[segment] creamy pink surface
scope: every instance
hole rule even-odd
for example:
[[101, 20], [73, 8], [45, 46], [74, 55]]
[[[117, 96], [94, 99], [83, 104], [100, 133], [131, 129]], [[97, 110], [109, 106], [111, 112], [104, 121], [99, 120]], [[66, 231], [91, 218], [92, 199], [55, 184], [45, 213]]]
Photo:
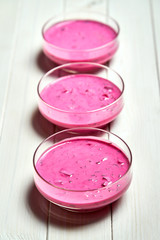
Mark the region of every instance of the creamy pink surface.
[[93, 211], [114, 201], [121, 197], [128, 188], [130, 184], [132, 176], [131, 169], [131, 156], [128, 151], [124, 153], [120, 148], [113, 143], [109, 142], [98, 137], [88, 136], [86, 137], [74, 137], [64, 140], [49, 147], [38, 157], [35, 163], [35, 168], [36, 170], [34, 176], [35, 183], [38, 189], [43, 196], [50, 201], [66, 209], [74, 211]]
[[106, 106], [114, 102], [122, 94], [118, 87], [111, 82], [103, 78], [102, 78], [93, 75], [79, 74], [76, 75], [72, 75], [60, 78], [56, 81], [48, 85], [41, 91], [40, 95], [43, 100], [48, 104], [56, 108], [63, 110], [74, 112], [84, 112], [98, 109]]
[[45, 179], [48, 182], [58, 187], [71, 190], [91, 190], [100, 188], [105, 187], [115, 182], [121, 178], [127, 171], [130, 165], [128, 159], [124, 153], [119, 149], [113, 145], [109, 143], [92, 139], [87, 139], [77, 139], [67, 140], [61, 143], [55, 145], [44, 153], [42, 155], [39, 159], [36, 165], [36, 168], [41, 177]]
[[94, 75], [86, 74], [77, 74], [75, 75], [69, 75], [52, 81], [47, 85], [40, 91], [39, 108], [43, 116], [53, 123], [57, 125], [65, 128], [82, 127], [88, 127], [86, 126], [95, 127], [102, 126], [111, 121], [119, 114], [123, 107], [123, 102], [120, 89], [114, 84], [110, 81], [106, 79]]
[[99, 47], [113, 40], [117, 35], [115, 31], [109, 26], [105, 24], [96, 21], [84, 20], [77, 20], [73, 21], [66, 21], [55, 24], [45, 31], [44, 36], [45, 40], [50, 43], [58, 47], [66, 49], [70, 49], [83, 50], [95, 48]]
[[100, 22], [92, 20], [67, 20], [53, 25], [46, 30], [43, 35], [45, 42], [44, 47], [44, 51], [49, 58], [56, 62], [60, 64], [67, 62], [78, 61], [92, 61], [101, 63], [110, 59], [117, 49], [118, 48], [118, 44], [116, 40], [117, 34], [114, 29], [110, 27], [110, 26]]

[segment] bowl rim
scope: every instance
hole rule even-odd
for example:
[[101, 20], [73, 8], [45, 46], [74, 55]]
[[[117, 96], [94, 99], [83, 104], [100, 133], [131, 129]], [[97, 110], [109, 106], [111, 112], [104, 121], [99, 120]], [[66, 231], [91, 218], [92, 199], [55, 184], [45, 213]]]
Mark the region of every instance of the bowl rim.
[[[34, 153], [33, 158], [33, 165], [35, 173], [39, 176], [41, 180], [49, 185], [54, 188], [68, 192], [89, 192], [102, 190], [111, 188], [112, 187], [117, 184], [130, 172], [132, 165], [132, 153], [130, 148], [128, 145], [122, 138], [115, 134], [109, 131], [103, 129], [90, 127], [80, 127], [76, 128], [66, 129], [55, 133], [51, 135], [45, 139], [39, 144]], [[40, 147], [46, 142], [53, 137], [54, 137], [59, 134], [67, 132], [78, 131], [80, 130], [89, 130], [100, 131], [105, 133], [110, 134], [117, 138], [124, 143], [127, 148], [129, 152], [129, 167], [123, 176], [116, 181], [106, 186], [101, 187], [94, 189], [76, 190], [63, 188], [55, 185], [49, 182], [41, 176], [36, 167], [35, 158], [37, 152]], [[92, 137], [92, 135], [89, 136]], [[42, 155], [44, 153], [43, 151]]]
[[[77, 62], [73, 63], [67, 63], [56, 67], [51, 69], [43, 75], [38, 83], [37, 87], [37, 91], [39, 99], [47, 106], [52, 109], [60, 112], [74, 114], [85, 114], [92, 113], [104, 110], [117, 103], [122, 97], [124, 92], [125, 86], [123, 79], [120, 75], [120, 74], [116, 72], [116, 71], [109, 67], [101, 64], [90, 62]], [[120, 80], [122, 84], [122, 89], [120, 95], [116, 100], [109, 104], [103, 107], [96, 109], [92, 110], [88, 110], [84, 112], [72, 111], [68, 110], [64, 110], [53, 106], [49, 104], [41, 97], [40, 90], [40, 86], [42, 82], [47, 76], [51, 74], [55, 71], [60, 69], [63, 68], [67, 67], [71, 65], [73, 65], [75, 66], [80, 64], [85, 64], [94, 65], [95, 67], [99, 67], [110, 71], [116, 75], [117, 75]], [[57, 79], [59, 79], [58, 76]], [[80, 74], [82, 73], [77, 73]], [[83, 74], [85, 74], [84, 72]], [[107, 81], [107, 78], [106, 79]]]
[[[79, 11], [74, 12], [73, 11], [71, 12], [67, 12], [64, 14], [60, 14], [50, 18], [43, 24], [41, 32], [43, 39], [47, 44], [51, 46], [60, 51], [71, 52], [69, 53], [82, 52], [87, 52], [96, 51], [104, 48], [111, 44], [118, 38], [120, 31], [120, 27], [117, 21], [113, 18], [108, 15], [103, 14], [105, 13], [95, 12], [97, 11], [89, 12], [83, 12], [84, 15], [84, 13], [93, 14], [97, 14], [103, 16], [108, 19], [112, 21], [115, 25], [117, 29], [117, 30], [114, 29], [116, 33], [116, 35], [113, 40], [109, 41], [109, 42], [98, 47], [87, 49], [77, 50], [64, 48], [56, 46], [48, 41], [45, 37], [45, 28], [47, 25], [48, 24], [55, 19], [55, 24], [61, 23], [61, 22], [65, 21], [82, 20], [79, 18], [69, 19], [65, 19], [64, 15], [65, 16], [66, 16], [70, 14], [76, 13], [77, 12], [78, 15]], [[62, 20], [60, 21], [56, 21], [57, 17], [58, 18], [61, 17], [62, 17]], [[87, 17], [85, 20], [91, 20], [93, 19]], [[106, 24], [100, 21], [94, 20], [95, 21], [102, 23], [105, 25]], [[54, 25], [53, 23], [52, 25]]]

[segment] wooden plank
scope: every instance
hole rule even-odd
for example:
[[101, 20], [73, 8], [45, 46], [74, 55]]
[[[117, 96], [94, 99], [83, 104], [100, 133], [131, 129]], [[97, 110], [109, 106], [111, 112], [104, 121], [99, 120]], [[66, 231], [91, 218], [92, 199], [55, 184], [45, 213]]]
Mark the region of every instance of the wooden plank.
[[[0, 64], [1, 84], [0, 91], [0, 131], [1, 133], [3, 122], [4, 113], [5, 109], [5, 105], [7, 98], [7, 91], [9, 84], [9, 74], [13, 58], [14, 52], [14, 46], [17, 33], [18, 29], [16, 24], [18, 17], [19, 4], [19, 0], [15, 0], [13, 4], [13, 1], [1, 1], [0, 16], [1, 16], [0, 27], [1, 29], [5, 29], [5, 33], [1, 34], [0, 43], [0, 49], [1, 53]], [[8, 19], [9, 16], [9, 21]]]
[[155, 56], [157, 69], [157, 75], [159, 82], [159, 90], [160, 88], [160, 69], [159, 65], [160, 61], [160, 49], [159, 45], [160, 37], [160, 17], [159, 13], [160, 7], [160, 1], [156, 0], [152, 0], [152, 1], [150, 0], [151, 17], [152, 24], [154, 45], [155, 52]]
[[157, 157], [160, 153], [159, 146], [159, 138], [160, 130], [159, 126], [160, 118], [160, 108], [158, 88], [158, 82], [156, 70], [156, 65], [154, 47], [154, 43], [152, 33], [152, 27], [150, 11], [150, 5], [148, 1], [113, 1], [109, 2], [109, 11], [110, 15], [116, 18], [119, 23], [121, 28], [120, 41], [120, 48], [115, 58], [111, 61], [110, 66], [119, 72], [123, 76], [125, 83], [125, 105], [124, 109], [118, 118], [111, 125], [111, 130], [121, 136], [129, 145], [133, 153], [133, 181], [130, 188], [123, 198], [113, 205], [113, 239], [122, 239], [127, 240], [134, 239], [138, 240], [143, 239], [152, 239], [157, 240], [160, 233], [160, 229], [158, 226], [160, 205], [158, 201], [160, 193], [156, 190], [160, 188], [160, 164]]
[[59, 4], [55, 9], [56, 1], [48, 1], [48, 6], [43, 15], [45, 2], [35, 0], [33, 1], [20, 1], [18, 12], [13, 7], [14, 14], [18, 16], [16, 21], [17, 27], [17, 34], [15, 38], [13, 47], [14, 49], [9, 75], [9, 82], [7, 98], [5, 108], [3, 128], [0, 146], [0, 156], [1, 166], [0, 170], [1, 180], [0, 194], [1, 198], [0, 211], [0, 224], [1, 228], [0, 235], [0, 239], [6, 240], [11, 239], [23, 239], [27, 240], [34, 239], [46, 239], [47, 232], [48, 210], [48, 202], [42, 198], [33, 185], [33, 174], [32, 157], [35, 149], [42, 139], [53, 131], [53, 126], [41, 117], [37, 111], [37, 94], [36, 90], [37, 84], [44, 71], [38, 64], [37, 56], [40, 50], [42, 41], [40, 32], [43, 22], [48, 15], [57, 13], [58, 11], [62, 11], [62, 1], [59, 1]]
[[66, 12], [75, 11], [82, 11], [97, 12], [105, 14], [107, 13], [108, 5], [108, 0], [83, 0], [79, 1], [71, 0], [67, 0], [66, 3]]
[[53, 205], [51, 206], [50, 219], [50, 223], [48, 235], [48, 239], [60, 239], [64, 240], [71, 239], [76, 239], [78, 240], [87, 238], [88, 239], [92, 239], [96, 240], [101, 239], [105, 240], [106, 239], [111, 239], [111, 233], [110, 229], [108, 225], [109, 220], [107, 221], [108, 218], [110, 218], [110, 206], [107, 207], [102, 210], [97, 212], [87, 213], [74, 213], [58, 208]]

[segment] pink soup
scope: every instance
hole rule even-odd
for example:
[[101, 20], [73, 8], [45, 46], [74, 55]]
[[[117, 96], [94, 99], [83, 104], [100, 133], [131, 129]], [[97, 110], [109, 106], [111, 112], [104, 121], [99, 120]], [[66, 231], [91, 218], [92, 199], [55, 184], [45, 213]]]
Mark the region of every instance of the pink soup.
[[126, 174], [131, 166], [128, 158], [122, 150], [112, 143], [93, 137], [76, 137], [64, 140], [56, 144], [49, 148], [41, 155], [36, 164], [37, 177], [36, 184], [40, 192], [49, 200], [61, 206], [66, 206], [66, 208], [79, 209], [94, 209], [107, 204], [119, 198], [125, 192], [129, 185], [131, 179]]
[[91, 20], [68, 20], [60, 22], [55, 24], [44, 30], [43, 34], [44, 42], [44, 52], [50, 59], [59, 64], [63, 64], [69, 62], [79, 62], [88, 61], [92, 62], [103, 63], [111, 59], [118, 47], [118, 42], [117, 38], [118, 34], [112, 27], [106, 24], [97, 21]]
[[91, 126], [93, 127], [102, 126], [111, 121], [118, 115], [122, 108], [123, 104], [121, 98], [122, 93], [118, 87], [110, 81], [106, 79], [94, 75], [86, 74], [79, 74], [75, 75], [71, 75], [59, 78], [59, 79], [47, 85], [40, 93], [39, 109], [44, 116], [50, 121], [55, 124], [66, 128], [86, 126]]

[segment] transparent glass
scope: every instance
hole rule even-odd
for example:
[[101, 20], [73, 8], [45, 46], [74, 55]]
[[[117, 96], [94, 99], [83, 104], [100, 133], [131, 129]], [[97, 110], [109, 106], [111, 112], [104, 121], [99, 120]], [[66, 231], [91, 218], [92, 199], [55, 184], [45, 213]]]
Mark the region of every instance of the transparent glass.
[[[60, 15], [49, 20], [45, 23], [42, 29], [43, 43], [43, 50], [46, 56], [53, 61], [59, 64], [63, 64], [71, 62], [78, 62], [83, 61], [94, 62], [102, 64], [110, 60], [113, 56], [117, 50], [119, 46], [118, 35], [119, 37], [119, 31], [120, 31], [118, 23], [113, 19], [108, 16], [102, 14], [102, 13], [89, 12], [85, 12], [81, 11], [83, 12], [73, 12], [67, 13], [62, 16], [63, 15]], [[76, 50], [77, 49], [68, 49], [56, 46], [48, 41], [45, 36], [46, 31], [52, 26], [58, 23], [63, 23], [61, 22], [66, 21], [69, 20], [74, 20], [97, 21], [106, 25], [113, 29], [116, 34], [112, 40], [98, 47], [93, 48]], [[98, 34], [95, 37], [97, 36]]]
[[[47, 119], [51, 122], [55, 124], [64, 128], [83, 127], [98, 127], [103, 126], [108, 123], [115, 119], [121, 111], [123, 107], [123, 101], [124, 83], [120, 75], [108, 67], [99, 64], [93, 63], [71, 63], [69, 64], [65, 64], [55, 68], [46, 73], [39, 82], [37, 90], [38, 90], [39, 101], [38, 103], [41, 114]], [[98, 109], [83, 112], [73, 111], [68, 111], [56, 108], [50, 105], [42, 99], [41, 94], [42, 90], [47, 86], [52, 83], [57, 81], [61, 77], [71, 76], [78, 74], [84, 74], [84, 75], [88, 74], [102, 78], [108, 80], [112, 83], [118, 87], [121, 93], [119, 97], [115, 101], [110, 104], [105, 106]], [[91, 72], [91, 68], [94, 68], [94, 72]], [[70, 78], [65, 78], [68, 79]]]
[[[128, 188], [131, 182], [132, 176], [132, 154], [130, 149], [126, 143], [119, 137], [114, 134], [109, 132], [105, 130], [94, 128], [77, 128], [73, 129], [69, 129], [56, 133], [52, 135], [46, 139], [39, 145], [34, 154], [33, 160], [34, 170], [34, 178], [35, 184], [40, 193], [48, 200], [51, 202], [68, 210], [75, 211], [93, 211], [105, 206], [113, 202], [121, 197], [125, 192]], [[37, 162], [44, 152], [53, 147], [55, 144], [66, 141], [68, 139], [74, 139], [78, 137], [85, 138], [92, 138], [108, 143], [112, 144], [122, 151], [128, 159], [129, 163], [129, 167], [126, 173], [119, 179], [115, 182], [103, 187], [92, 190], [81, 190], [83, 191], [76, 190], [72, 190], [61, 188], [51, 184], [41, 177], [36, 168], [36, 164]]]

